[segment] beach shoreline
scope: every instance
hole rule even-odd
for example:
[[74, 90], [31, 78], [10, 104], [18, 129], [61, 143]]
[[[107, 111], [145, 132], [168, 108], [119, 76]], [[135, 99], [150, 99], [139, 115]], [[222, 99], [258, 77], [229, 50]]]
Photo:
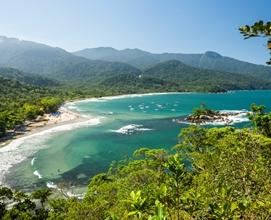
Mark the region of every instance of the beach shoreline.
[[13, 141], [20, 138], [37, 133], [41, 132], [48, 129], [59, 126], [69, 124], [80, 122], [87, 120], [88, 118], [85, 117], [65, 107], [66, 103], [65, 105], [61, 106], [56, 113], [46, 114], [45, 115], [37, 117], [40, 119], [37, 120], [27, 121], [22, 125], [22, 129], [21, 129], [17, 131], [11, 131], [10, 134], [0, 139], [0, 148], [4, 147], [9, 144]]

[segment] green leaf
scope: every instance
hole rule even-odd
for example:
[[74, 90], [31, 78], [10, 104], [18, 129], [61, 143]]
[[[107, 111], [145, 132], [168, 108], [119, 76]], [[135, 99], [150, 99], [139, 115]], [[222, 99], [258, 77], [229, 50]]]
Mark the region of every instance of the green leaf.
[[236, 202], [232, 202], [231, 205], [230, 209], [231, 211], [232, 212], [238, 208], [238, 203]]

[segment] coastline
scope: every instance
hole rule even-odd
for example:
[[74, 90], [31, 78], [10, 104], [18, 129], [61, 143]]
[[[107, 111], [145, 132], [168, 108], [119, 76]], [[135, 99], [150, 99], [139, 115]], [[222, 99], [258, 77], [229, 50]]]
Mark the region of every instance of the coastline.
[[195, 92], [197, 91], [191, 92], [158, 92], [142, 93], [124, 94], [120, 95], [104, 96], [98, 97], [94, 97], [79, 99], [70, 100], [65, 103], [65, 104], [85, 102], [98, 101], [115, 100], [113, 99], [129, 98], [145, 96], [161, 95], [178, 94], [201, 94], [199, 93], [207, 94], [223, 94], [227, 93], [244, 92], [250, 92], [261, 91], [265, 91], [265, 89], [257, 89], [255, 90], [230, 90], [223, 92]]
[[70, 110], [63, 106], [61, 106], [56, 114], [45, 114], [41, 116], [39, 120], [28, 121], [23, 125], [23, 129], [18, 132], [15, 131], [11, 134], [7, 136], [0, 139], [0, 148], [4, 147], [16, 139], [24, 137], [55, 127], [63, 125], [70, 124], [87, 120], [87, 118], [77, 113]]
[[189, 94], [198, 93], [196, 92], [156, 92], [152, 93], [147, 93], [129, 94], [117, 95], [109, 96], [95, 97], [80, 99], [71, 100], [65, 104], [80, 103], [84, 102], [101, 101], [112, 100], [117, 99], [128, 98], [139, 97], [146, 96], [161, 95], [178, 94]]

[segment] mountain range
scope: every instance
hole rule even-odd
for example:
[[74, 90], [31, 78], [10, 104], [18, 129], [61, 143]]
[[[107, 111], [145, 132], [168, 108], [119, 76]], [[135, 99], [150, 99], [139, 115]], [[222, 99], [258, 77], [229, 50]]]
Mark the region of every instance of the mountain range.
[[73, 53], [73, 54], [93, 60], [102, 60], [116, 62], [123, 62], [131, 65], [143, 70], [153, 66], [161, 62], [172, 60], [178, 60], [182, 62], [187, 65], [202, 69], [206, 69], [243, 74], [266, 78], [269, 79], [271, 78], [271, 68], [267, 66], [254, 64], [242, 61], [232, 58], [221, 55], [215, 52], [209, 51], [202, 54], [192, 54], [172, 53], [168, 53], [156, 54], [137, 49], [131, 49], [117, 50], [113, 48], [109, 47], [97, 47], [99, 48], [84, 49]]
[[5, 78], [10, 79], [17, 80], [24, 83], [40, 86], [64, 86], [75, 87], [79, 89], [94, 89], [113, 90], [119, 93], [129, 93], [159, 91], [224, 91], [238, 89], [271, 89], [271, 68], [266, 66], [249, 63], [220, 55], [214, 52], [207, 52], [203, 54], [189, 54], [171, 53], [155, 54], [137, 49], [132, 49], [118, 50], [108, 47], [102, 47], [90, 49], [86, 49], [72, 53], [68, 52], [63, 49], [29, 41], [27, 41], [0, 36], [0, 75]]

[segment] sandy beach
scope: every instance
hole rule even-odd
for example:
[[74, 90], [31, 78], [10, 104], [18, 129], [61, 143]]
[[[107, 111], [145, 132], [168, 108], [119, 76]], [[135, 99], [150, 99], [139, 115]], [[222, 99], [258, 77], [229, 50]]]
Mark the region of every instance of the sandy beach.
[[89, 118], [80, 115], [70, 110], [63, 106], [61, 106], [58, 111], [59, 112], [49, 114], [45, 114], [42, 116], [38, 116], [36, 120], [28, 121], [25, 122], [20, 128], [15, 131], [8, 131], [8, 135], [0, 139], [0, 147], [2, 147], [8, 144], [14, 140], [18, 138], [24, 137], [45, 130], [58, 126], [73, 123], [82, 122], [88, 120]]

